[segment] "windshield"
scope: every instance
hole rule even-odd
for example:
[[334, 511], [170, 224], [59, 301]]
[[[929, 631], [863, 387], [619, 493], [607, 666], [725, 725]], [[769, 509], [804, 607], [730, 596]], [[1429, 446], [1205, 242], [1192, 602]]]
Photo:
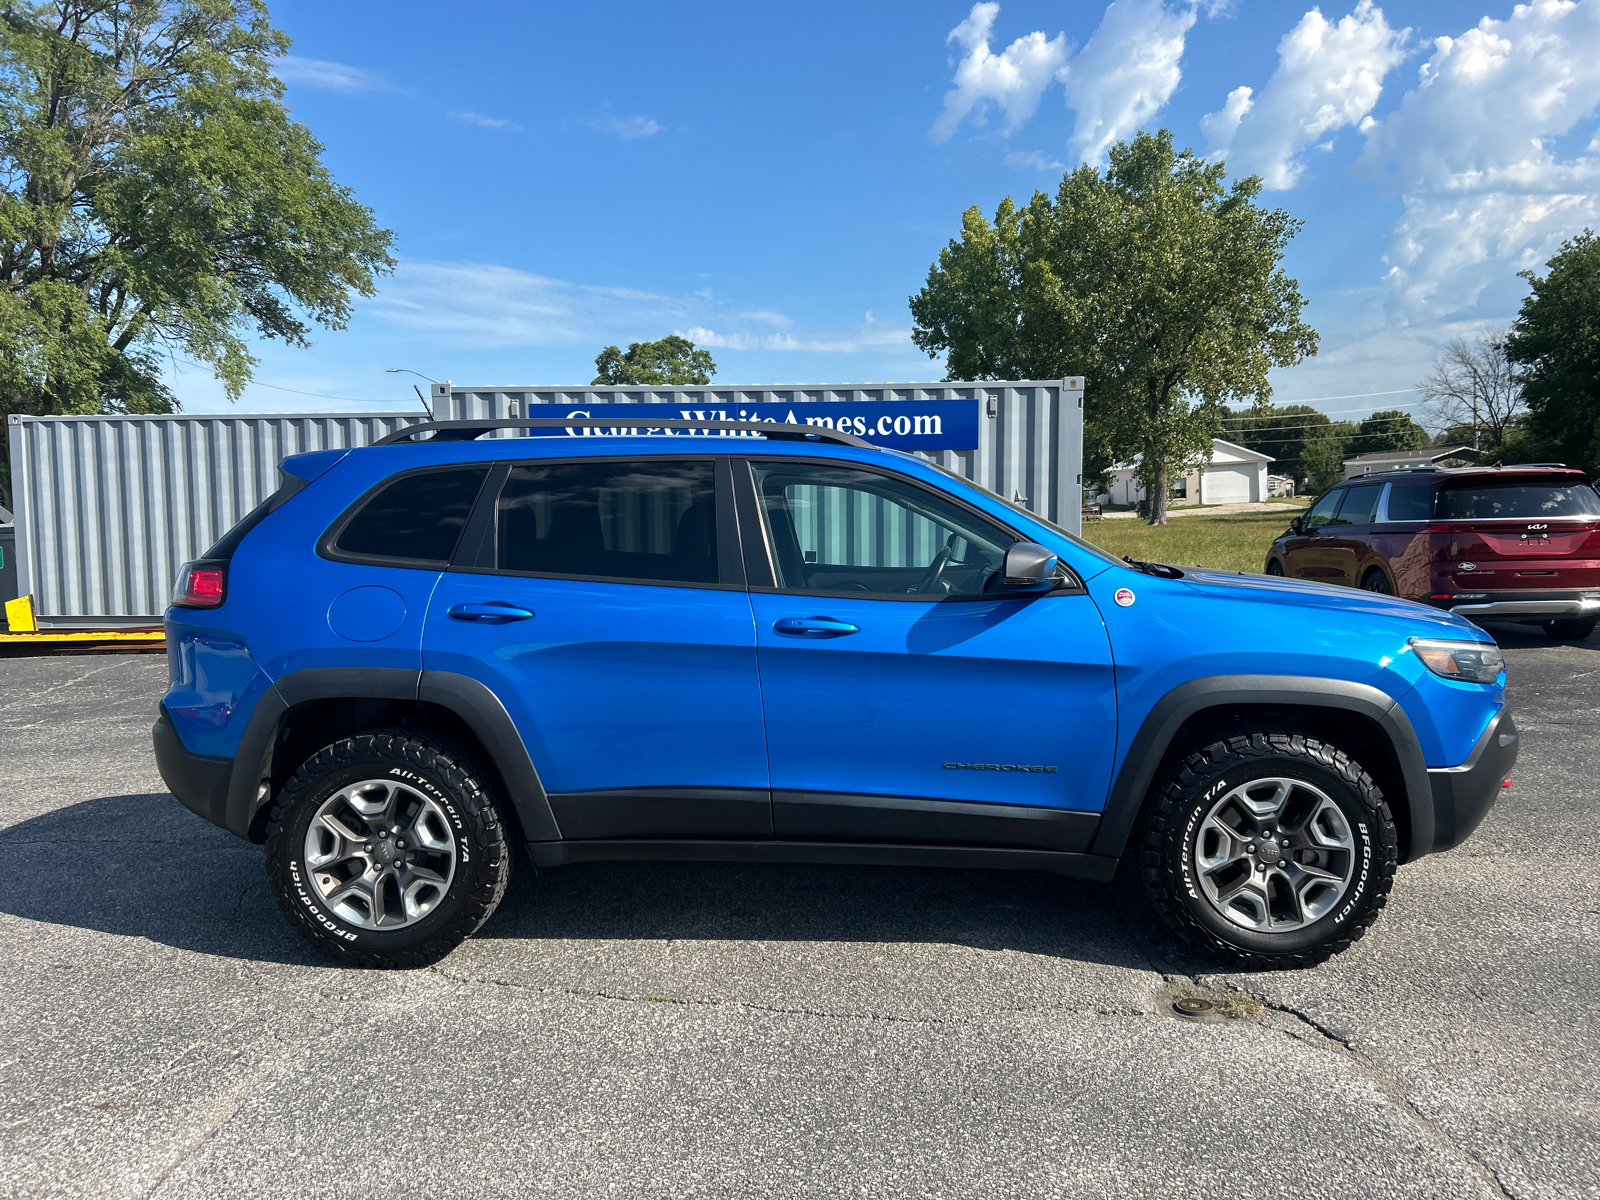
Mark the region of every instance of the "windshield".
[[926, 464], [958, 483], [979, 492], [1010, 510], [1047, 527], [1076, 546], [1113, 565], [1127, 567], [1124, 561], [1046, 518], [1024, 508], [1001, 495], [930, 460], [922, 459]]
[[1544, 484], [1487, 481], [1442, 489], [1439, 496], [1436, 520], [1539, 519], [1567, 517], [1591, 517], [1600, 515], [1600, 498], [1591, 486], [1582, 483]]

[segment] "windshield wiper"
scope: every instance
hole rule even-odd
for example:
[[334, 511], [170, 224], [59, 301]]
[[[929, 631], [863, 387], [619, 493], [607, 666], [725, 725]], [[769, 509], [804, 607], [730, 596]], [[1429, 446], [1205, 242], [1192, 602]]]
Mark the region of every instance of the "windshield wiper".
[[1168, 564], [1135, 560], [1125, 555], [1123, 561], [1134, 568], [1146, 574], [1162, 578], [1172, 579], [1183, 578], [1185, 574], [1180, 568]]

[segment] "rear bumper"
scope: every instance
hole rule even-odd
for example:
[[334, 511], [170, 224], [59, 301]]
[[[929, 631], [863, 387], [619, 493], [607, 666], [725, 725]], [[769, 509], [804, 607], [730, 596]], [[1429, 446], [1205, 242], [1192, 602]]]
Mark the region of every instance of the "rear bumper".
[[234, 760], [195, 754], [187, 750], [178, 735], [163, 702], [152, 731], [153, 747], [159, 772], [172, 794], [186, 808], [220, 827], [227, 828], [226, 817], [227, 801]]
[[1480, 824], [1497, 798], [1517, 758], [1520, 742], [1518, 731], [1507, 709], [1502, 709], [1491, 721], [1464, 764], [1457, 767], [1428, 770], [1434, 813], [1434, 839], [1431, 852], [1448, 850], [1462, 843]]
[[1519, 620], [1541, 620], [1600, 617], [1600, 589], [1572, 589], [1568, 590], [1541, 590], [1488, 592], [1470, 599], [1431, 601], [1437, 606], [1468, 618], [1495, 618]]

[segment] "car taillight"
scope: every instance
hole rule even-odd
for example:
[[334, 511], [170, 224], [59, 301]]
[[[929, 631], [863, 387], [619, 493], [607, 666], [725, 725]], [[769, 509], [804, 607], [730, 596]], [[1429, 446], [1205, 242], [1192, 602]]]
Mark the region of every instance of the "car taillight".
[[174, 589], [171, 602], [174, 607], [213, 608], [222, 605], [226, 597], [226, 565], [218, 562], [197, 561], [184, 564], [180, 569]]

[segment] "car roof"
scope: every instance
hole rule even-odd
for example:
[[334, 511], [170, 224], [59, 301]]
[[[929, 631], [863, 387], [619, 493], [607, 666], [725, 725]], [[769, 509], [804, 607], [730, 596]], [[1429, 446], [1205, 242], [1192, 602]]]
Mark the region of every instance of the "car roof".
[[1583, 471], [1560, 464], [1512, 464], [1504, 466], [1476, 466], [1456, 468], [1429, 467], [1407, 468], [1365, 473], [1340, 481], [1340, 486], [1359, 483], [1401, 481], [1445, 482], [1454, 479], [1499, 478], [1555, 478], [1569, 482], [1586, 483], [1589, 477]]

